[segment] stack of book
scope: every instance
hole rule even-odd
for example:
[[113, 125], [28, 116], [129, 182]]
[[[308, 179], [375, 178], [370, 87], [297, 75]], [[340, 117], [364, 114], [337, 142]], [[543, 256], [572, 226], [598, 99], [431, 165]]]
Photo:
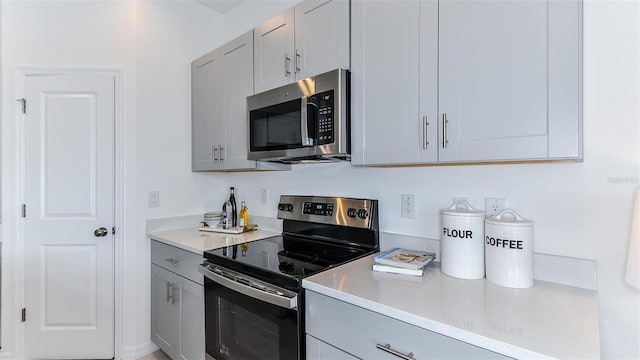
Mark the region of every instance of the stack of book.
[[436, 255], [430, 252], [415, 250], [400, 248], [394, 248], [380, 253], [374, 257], [373, 270], [381, 272], [393, 273], [420, 276], [424, 275], [424, 270], [427, 265], [435, 259]]

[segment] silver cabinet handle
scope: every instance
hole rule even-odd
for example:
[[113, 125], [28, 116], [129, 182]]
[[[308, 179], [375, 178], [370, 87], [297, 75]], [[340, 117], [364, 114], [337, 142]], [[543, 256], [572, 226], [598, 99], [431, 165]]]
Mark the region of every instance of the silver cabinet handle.
[[219, 145], [219, 160], [221, 163], [224, 159], [223, 157], [223, 153], [224, 147], [221, 146], [223, 145]]
[[448, 141], [447, 136], [447, 124], [448, 126], [447, 114], [445, 113], [442, 114], [443, 134], [443, 141], [442, 146], [443, 148], [447, 148]]
[[214, 163], [218, 161], [218, 156], [216, 155], [218, 150], [220, 150], [217, 148], [219, 147], [214, 145], [213, 148], [213, 161]]
[[171, 282], [167, 282], [166, 285], [166, 296], [167, 302], [172, 301], [173, 294], [172, 289], [173, 284]]
[[172, 284], [171, 286], [172, 290], [171, 303], [173, 305], [175, 304], [177, 300], [176, 291], [176, 284]]
[[284, 56], [284, 73], [285, 77], [288, 77], [290, 74], [289, 67], [289, 63], [291, 59], [289, 58], [287, 53], [285, 53]]
[[423, 143], [423, 149], [428, 149], [429, 142], [428, 139], [428, 127], [429, 125], [428, 118], [425, 114], [425, 116], [423, 116], [423, 137], [424, 135]]
[[295, 59], [294, 61], [295, 73], [297, 73], [301, 71], [300, 64], [300, 60], [301, 56], [296, 48], [295, 53]]
[[175, 265], [176, 264], [178, 264], [178, 260], [173, 258], [167, 258], [169, 259], [165, 259], [165, 261]]
[[376, 344], [376, 348], [396, 356], [402, 359], [409, 360], [417, 360], [412, 356], [415, 355], [411, 352], [408, 354], [404, 354], [392, 349], [390, 344], [383, 345], [379, 344]]
[[103, 237], [107, 235], [108, 234], [108, 230], [102, 226], [94, 231], [94, 236], [97, 237]]

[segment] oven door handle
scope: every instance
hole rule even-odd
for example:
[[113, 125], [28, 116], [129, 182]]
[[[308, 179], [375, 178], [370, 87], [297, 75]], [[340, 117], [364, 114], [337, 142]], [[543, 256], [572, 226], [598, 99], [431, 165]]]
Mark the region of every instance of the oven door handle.
[[243, 284], [216, 273], [208, 269], [201, 265], [199, 265], [197, 270], [209, 279], [225, 287], [250, 297], [259, 300], [269, 303], [276, 306], [288, 309], [297, 309], [297, 295], [292, 297], [284, 296], [277, 294], [275, 294]]

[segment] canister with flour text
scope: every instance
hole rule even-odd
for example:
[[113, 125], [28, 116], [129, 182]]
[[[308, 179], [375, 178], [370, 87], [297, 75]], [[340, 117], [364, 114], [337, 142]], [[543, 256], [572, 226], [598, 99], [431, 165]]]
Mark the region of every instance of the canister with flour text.
[[441, 210], [440, 254], [441, 270], [444, 274], [461, 279], [481, 279], [485, 276], [484, 247], [483, 241], [484, 235], [484, 224], [485, 212], [474, 208], [465, 200], [456, 200], [451, 207]]
[[534, 240], [533, 235], [533, 221], [524, 219], [512, 209], [505, 209], [496, 215], [485, 219], [485, 255], [487, 280], [499, 285], [514, 288], [527, 288], [533, 286], [533, 274], [534, 270], [533, 257]]

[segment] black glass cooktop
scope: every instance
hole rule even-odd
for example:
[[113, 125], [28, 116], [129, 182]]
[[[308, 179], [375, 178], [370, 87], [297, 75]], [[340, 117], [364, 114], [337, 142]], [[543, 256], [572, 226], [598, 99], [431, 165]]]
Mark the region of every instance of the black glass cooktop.
[[283, 235], [204, 252], [205, 258], [211, 262], [222, 266], [292, 290], [299, 290], [301, 279], [310, 275], [372, 253], [374, 249], [361, 248], [328, 242], [320, 240], [312, 240], [289, 235]]

